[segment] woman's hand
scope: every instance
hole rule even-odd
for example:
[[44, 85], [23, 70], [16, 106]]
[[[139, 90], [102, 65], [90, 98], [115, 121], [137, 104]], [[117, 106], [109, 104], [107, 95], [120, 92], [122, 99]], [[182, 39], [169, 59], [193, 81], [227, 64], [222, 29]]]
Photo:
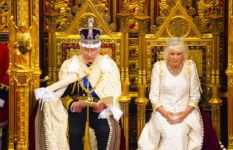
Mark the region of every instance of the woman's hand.
[[84, 108], [86, 107], [80, 104], [78, 103], [80, 102], [75, 102], [72, 104], [72, 108], [74, 112], [76, 112], [80, 113], [81, 112], [83, 108]]
[[177, 117], [178, 118], [173, 121], [176, 123], [180, 123], [191, 113], [194, 108], [193, 106], [188, 106], [185, 111], [182, 111], [176, 114]]
[[166, 110], [163, 116], [167, 119], [167, 121], [171, 124], [175, 124], [176, 122], [174, 119], [175, 114], [171, 112], [166, 112]]
[[93, 108], [93, 112], [100, 113], [101, 112], [105, 109], [105, 105], [102, 103], [99, 104]]
[[194, 108], [193, 106], [188, 106], [185, 111], [182, 111], [178, 113], [174, 113], [165, 111], [163, 107], [161, 106], [159, 106], [156, 110], [165, 118], [166, 118], [167, 121], [171, 124], [175, 124], [180, 123], [191, 113]]
[[163, 107], [161, 106], [160, 106], [156, 109], [159, 113], [160, 111], [160, 113], [170, 124], [174, 124], [175, 122], [174, 118], [173, 120], [175, 114], [174, 113], [165, 111]]
[[187, 111], [183, 111], [176, 114], [176, 116], [177, 120], [176, 118], [174, 121], [175, 124], [180, 123], [187, 117], [189, 113], [185, 112]]

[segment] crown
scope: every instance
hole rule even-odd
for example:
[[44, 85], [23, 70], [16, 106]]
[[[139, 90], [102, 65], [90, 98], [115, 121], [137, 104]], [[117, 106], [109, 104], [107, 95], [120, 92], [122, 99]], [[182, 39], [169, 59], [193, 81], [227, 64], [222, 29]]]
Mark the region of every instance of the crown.
[[99, 35], [100, 37], [101, 30], [96, 28], [93, 28], [94, 19], [93, 18], [89, 18], [88, 21], [88, 28], [84, 28], [80, 30], [81, 41], [79, 43], [80, 46], [88, 48], [96, 48], [100, 47], [101, 43], [99, 40]]
[[176, 37], [172, 37], [174, 38], [169, 38], [165, 40], [168, 46], [182, 45], [184, 44], [184, 38], [182, 37], [180, 38]]

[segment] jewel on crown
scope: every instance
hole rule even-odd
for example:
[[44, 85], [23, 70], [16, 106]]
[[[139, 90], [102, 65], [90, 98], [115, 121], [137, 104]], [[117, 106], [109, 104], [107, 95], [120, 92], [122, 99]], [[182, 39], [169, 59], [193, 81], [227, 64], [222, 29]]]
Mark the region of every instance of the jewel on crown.
[[93, 40], [93, 31], [92, 33], [94, 19], [93, 18], [89, 18], [88, 21], [88, 30], [89, 28], [88, 36], [88, 40]]
[[168, 46], [182, 45], [184, 44], [184, 38], [182, 37], [180, 38], [176, 37], [172, 37], [174, 38], [170, 38], [166, 39], [166, 42]]

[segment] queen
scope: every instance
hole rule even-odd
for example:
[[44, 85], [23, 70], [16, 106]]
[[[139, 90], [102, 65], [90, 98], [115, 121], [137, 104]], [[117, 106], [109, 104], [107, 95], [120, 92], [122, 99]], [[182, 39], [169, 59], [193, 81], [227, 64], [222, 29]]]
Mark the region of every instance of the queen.
[[202, 143], [203, 139], [202, 132], [201, 117], [199, 109], [198, 104], [200, 97], [200, 84], [198, 75], [195, 63], [191, 60], [187, 60], [188, 56], [188, 47], [184, 43], [184, 38], [174, 38], [166, 40], [168, 46], [164, 50], [163, 57], [164, 55], [164, 61], [156, 62], [153, 67], [151, 79], [151, 87], [149, 97], [153, 107], [153, 111], [151, 117], [149, 121], [145, 126], [140, 136], [138, 143], [138, 149], [141, 150], [200, 150], [202, 147]]

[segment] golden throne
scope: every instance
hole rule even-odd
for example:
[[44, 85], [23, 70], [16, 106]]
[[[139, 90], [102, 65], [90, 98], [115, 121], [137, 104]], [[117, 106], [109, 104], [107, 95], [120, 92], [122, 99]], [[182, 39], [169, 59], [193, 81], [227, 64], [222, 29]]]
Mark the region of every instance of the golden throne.
[[211, 93], [210, 89], [211, 81], [212, 66], [211, 65], [212, 61], [213, 49], [213, 43], [212, 34], [205, 34], [201, 33], [195, 24], [192, 19], [187, 13], [185, 9], [179, 1], [173, 8], [170, 13], [166, 18], [155, 34], [146, 34], [146, 70], [147, 74], [146, 79], [147, 83], [147, 87], [150, 87], [151, 77], [151, 71], [154, 63], [163, 59], [163, 49], [166, 45], [165, 39], [173, 37], [185, 37], [185, 43], [189, 48], [189, 59], [192, 59], [196, 63], [198, 71], [199, 76], [202, 84], [202, 88], [206, 98], [203, 99], [203, 104], [206, 108], [208, 105], [208, 100], [210, 99]]

